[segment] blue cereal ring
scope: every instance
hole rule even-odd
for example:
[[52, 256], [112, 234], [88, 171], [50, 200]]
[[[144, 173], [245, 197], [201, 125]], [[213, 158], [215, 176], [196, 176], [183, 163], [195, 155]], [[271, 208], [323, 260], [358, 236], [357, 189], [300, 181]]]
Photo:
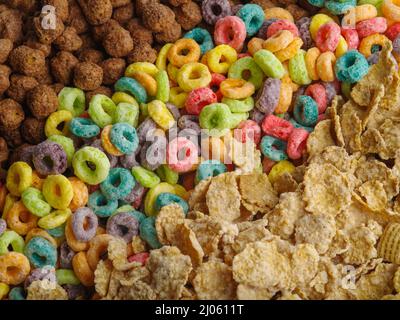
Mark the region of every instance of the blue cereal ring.
[[93, 209], [94, 213], [99, 217], [102, 218], [111, 216], [114, 211], [118, 208], [118, 200], [111, 200], [109, 199], [100, 192], [102, 191], [95, 191], [94, 193], [90, 194], [88, 202], [88, 206]]
[[294, 119], [290, 118], [289, 121], [295, 128], [300, 128], [305, 130], [309, 132], [311, 132], [315, 129], [312, 127], [310, 127], [304, 126], [300, 124], [296, 121]]
[[146, 220], [146, 218], [145, 214], [141, 212], [136, 210], [131, 210], [133, 211], [128, 211], [127, 213], [135, 218], [139, 223], [140, 224], [145, 218]]
[[265, 14], [263, 10], [259, 5], [253, 4], [247, 4], [240, 8], [236, 15], [243, 21], [246, 27], [247, 35], [248, 36], [252, 36], [256, 34], [261, 27], [263, 23], [265, 18]]
[[212, 159], [213, 160], [206, 160], [200, 163], [197, 169], [195, 178], [196, 182], [210, 178], [226, 172], [227, 172], [227, 168], [221, 161]]
[[307, 0], [307, 2], [313, 6], [321, 8], [324, 7], [325, 3], [325, 0]]
[[192, 39], [198, 43], [200, 47], [202, 55], [208, 51], [214, 48], [214, 45], [212, 37], [209, 32], [205, 29], [201, 28], [195, 28], [185, 34], [183, 38], [187, 38]]
[[294, 110], [294, 117], [296, 121], [302, 125], [307, 126], [314, 126], [318, 119], [318, 108], [317, 104], [315, 100], [309, 96], [303, 95], [299, 95], [295, 101]]
[[71, 133], [78, 137], [85, 138], [91, 138], [96, 136], [100, 133], [100, 129], [91, 119], [83, 118], [74, 118], [70, 121], [69, 126], [69, 128]]
[[284, 141], [267, 135], [262, 138], [260, 146], [261, 151], [263, 155], [274, 161], [278, 161], [285, 160], [288, 158], [286, 151], [287, 145]]
[[122, 199], [129, 195], [136, 183], [134, 178], [129, 170], [124, 168], [114, 168], [110, 170], [110, 171], [106, 179], [100, 184], [100, 188], [104, 196], [111, 200], [115, 200]]
[[160, 211], [162, 207], [166, 206], [172, 203], [176, 203], [181, 206], [186, 216], [189, 210], [189, 206], [187, 202], [177, 195], [171, 193], [165, 192], [167, 193], [160, 193], [157, 197], [155, 203], [155, 207], [157, 211]]
[[369, 64], [366, 58], [362, 54], [355, 50], [350, 50], [345, 53], [336, 61], [335, 68], [335, 73], [338, 80], [343, 82], [352, 83], [358, 82], [360, 80], [368, 73], [369, 68]]
[[26, 300], [26, 294], [25, 290], [21, 287], [15, 287], [11, 289], [8, 294], [8, 299], [11, 300], [21, 301], [22, 300]]
[[139, 141], [136, 130], [134, 127], [127, 123], [118, 123], [113, 125], [111, 129], [110, 136], [111, 143], [121, 152], [125, 154], [131, 154], [137, 150], [139, 143]]
[[45, 266], [50, 266], [55, 267], [57, 260], [57, 251], [56, 247], [52, 245], [49, 241], [41, 237], [33, 237], [26, 245], [24, 249], [24, 253], [32, 265], [36, 268], [42, 268]]
[[127, 92], [128, 93], [134, 96], [136, 100], [140, 103], [146, 103], [147, 101], [147, 93], [145, 89], [139, 82], [132, 78], [126, 77], [122, 77], [115, 83], [114, 87], [115, 91]]
[[162, 246], [158, 239], [157, 234], [155, 227], [155, 221], [156, 217], [152, 216], [144, 219], [140, 224], [139, 231], [140, 229], [140, 237], [153, 249], [157, 249], [161, 247]]
[[327, 0], [325, 3], [325, 8], [335, 15], [340, 15], [345, 13], [351, 8], [356, 6], [357, 4], [357, 0], [343, 0], [339, 1], [335, 0]]
[[64, 236], [65, 232], [65, 223], [55, 228], [51, 229], [46, 229], [46, 230], [50, 235], [54, 237], [59, 238], [63, 236]]

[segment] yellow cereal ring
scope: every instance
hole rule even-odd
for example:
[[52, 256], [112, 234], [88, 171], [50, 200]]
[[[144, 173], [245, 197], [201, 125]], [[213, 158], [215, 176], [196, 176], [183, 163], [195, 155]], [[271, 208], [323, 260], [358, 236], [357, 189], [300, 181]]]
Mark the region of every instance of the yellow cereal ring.
[[159, 52], [156, 61], [156, 66], [158, 69], [159, 70], [166, 70], [167, 66], [167, 58], [169, 50], [173, 45], [172, 43], [168, 43], [164, 45]]
[[56, 210], [50, 213], [50, 214], [39, 219], [38, 224], [38, 226], [44, 229], [53, 229], [58, 227], [65, 223], [67, 220], [71, 215], [71, 211], [68, 207], [67, 209], [60, 210]]
[[157, 83], [155, 79], [149, 74], [143, 71], [137, 71], [133, 73], [131, 77], [138, 81], [145, 89], [148, 95], [151, 96], [155, 96], [157, 92]]
[[28, 258], [24, 255], [20, 253], [16, 252], [9, 252], [4, 255], [0, 256], [0, 282], [4, 283], [7, 285], [18, 285], [22, 283], [26, 278], [29, 274], [30, 270], [30, 264]]
[[310, 32], [313, 40], [315, 40], [318, 29], [324, 24], [328, 22], [333, 20], [331, 17], [327, 15], [322, 13], [315, 14], [312, 18], [309, 29]]
[[42, 192], [45, 199], [53, 208], [58, 209], [67, 209], [70, 204], [73, 197], [73, 188], [70, 181], [66, 177], [62, 175], [50, 175], [46, 177], [46, 178], [43, 184], [43, 188]]
[[2, 218], [6, 220], [7, 214], [12, 207], [19, 199], [17, 196], [14, 196], [10, 193], [6, 195], [5, 202], [3, 210]]
[[[73, 119], [73, 116], [71, 112], [67, 110], [60, 110], [51, 114], [47, 119], [45, 125], [45, 133], [46, 137], [49, 137], [53, 135], [62, 135], [66, 136], [67, 135], [69, 131], [69, 127], [68, 123]], [[61, 130], [57, 129], [61, 125], [63, 125]]]
[[280, 93], [278, 104], [274, 112], [277, 114], [285, 113], [289, 108], [292, 100], [293, 91], [292, 88], [292, 82], [289, 76], [285, 75], [281, 80], [281, 84]]
[[289, 11], [279, 7], [273, 7], [271, 8], [266, 8], [265, 11], [264, 9], [265, 19], [269, 19], [273, 18], [280, 19], [288, 20], [292, 22], [294, 22], [294, 19], [292, 15]]
[[248, 42], [247, 47], [248, 51], [252, 56], [258, 51], [262, 49], [263, 49], [263, 45], [265, 41], [265, 40], [260, 38], [254, 37]]
[[139, 105], [135, 98], [127, 93], [123, 92], [115, 92], [112, 96], [111, 98], [113, 102], [117, 105], [122, 102], [129, 103], [137, 107], [139, 107]]
[[177, 75], [179, 71], [179, 68], [170, 63], [169, 63], [167, 67], [167, 72], [170, 79], [171, 80], [175, 82], [177, 82]]
[[87, 204], [89, 195], [88, 189], [85, 183], [78, 178], [76, 177], [71, 177], [67, 179], [70, 181], [73, 191], [73, 197], [69, 206], [70, 210], [74, 212], [79, 208], [83, 207]]
[[102, 146], [106, 152], [112, 155], [117, 156], [121, 156], [124, 154], [118, 150], [112, 143], [110, 139], [110, 134], [112, 126], [113, 125], [108, 125], [104, 127], [101, 133], [101, 138]]
[[18, 201], [14, 203], [14, 204], [8, 212], [6, 220], [9, 228], [13, 230], [20, 235], [26, 235], [29, 231], [37, 226], [38, 217], [29, 212], [27, 208], [23, 205], [22, 201]]
[[293, 33], [291, 31], [287, 30], [281, 30], [276, 33], [272, 36], [265, 40], [262, 45], [263, 48], [272, 52], [276, 52], [280, 50], [284, 49], [289, 46], [289, 45], [294, 39]]
[[[197, 88], [204, 87], [208, 86], [212, 79], [211, 74], [208, 68], [204, 65], [200, 63], [194, 62], [196, 63], [190, 63], [186, 64], [179, 69], [177, 76], [177, 82], [184, 91], [189, 92]], [[232, 47], [231, 49], [236, 52]]]
[[32, 173], [32, 187], [35, 187], [37, 189], [42, 190], [42, 187], [44, 179], [42, 179], [38, 173], [34, 170]]
[[248, 97], [252, 96], [255, 91], [255, 87], [254, 84], [243, 79], [235, 79], [229, 78], [221, 82], [220, 86], [220, 90], [224, 97], [232, 99], [238, 99], [238, 100], [247, 98]]
[[389, 223], [386, 227], [380, 239], [378, 246], [378, 256], [382, 258], [386, 261], [397, 264], [400, 264], [400, 223]]
[[173, 126], [175, 122], [173, 115], [171, 113], [163, 102], [159, 100], [152, 100], [148, 105], [148, 111], [149, 115], [163, 130], [167, 130]]
[[361, 40], [359, 47], [359, 52], [362, 53], [367, 59], [372, 53], [372, 47], [375, 45], [379, 45], [383, 47], [386, 42], [390, 41], [385, 35], [381, 34], [373, 34], [371, 35], [366, 37]]
[[185, 105], [186, 100], [188, 96], [188, 93], [183, 90], [182, 88], [178, 87], [171, 87], [170, 90], [169, 102], [173, 104], [177, 107], [179, 108], [183, 108]]
[[165, 182], [161, 182], [161, 183], [150, 189], [147, 193], [144, 200], [144, 211], [147, 216], [153, 216], [157, 214], [157, 211], [155, 207], [155, 202], [159, 194], [169, 192], [167, 193], [171, 193], [176, 194], [176, 190], [174, 186], [170, 184]]
[[295, 169], [295, 167], [290, 161], [284, 160], [277, 162], [271, 169], [268, 175], [269, 181], [272, 183], [270, 184], [274, 184], [278, 177], [284, 173], [286, 172], [290, 173], [294, 171]]
[[73, 257], [72, 262], [72, 264], [73, 270], [76, 276], [80, 281], [82, 284], [89, 287], [94, 285], [94, 272], [90, 267], [87, 260], [86, 253], [84, 252], [79, 252]]
[[131, 77], [133, 78], [134, 73], [138, 72], [139, 71], [144, 72], [152, 76], [154, 76], [158, 73], [159, 69], [157, 66], [151, 63], [147, 62], [136, 62], [131, 64], [126, 68], [125, 72], [125, 76], [127, 77]]
[[317, 68], [317, 72], [319, 77], [322, 81], [329, 82], [334, 81], [335, 78], [334, 67], [336, 60], [335, 54], [329, 51], [328, 51], [323, 53], [318, 57], [316, 66]]
[[348, 45], [345, 39], [341, 36], [340, 37], [339, 42], [337, 47], [335, 51], [335, 55], [337, 59], [338, 58], [348, 51]]
[[277, 58], [282, 62], [290, 59], [294, 57], [298, 51], [302, 47], [303, 43], [302, 39], [300, 37], [296, 37], [286, 48], [278, 51], [274, 53]]
[[11, 194], [19, 197], [24, 190], [32, 185], [32, 169], [27, 163], [20, 161], [13, 163], [10, 167], [7, 174], [6, 182], [6, 186], [8, 190]]
[[313, 47], [309, 49], [308, 49], [305, 56], [305, 62], [307, 70], [307, 72], [310, 78], [315, 81], [315, 80], [319, 80], [318, 71], [317, 73], [316, 63], [318, 58], [321, 53], [319, 49], [317, 47]]
[[207, 53], [207, 63], [209, 68], [212, 72], [217, 73], [225, 74], [228, 72], [229, 68], [237, 59], [237, 51], [233, 48], [228, 45], [221, 44], [217, 46], [211, 50]]
[[0, 300], [1, 300], [7, 296], [9, 291], [10, 291], [10, 286], [5, 283], [1, 282], [0, 285]]

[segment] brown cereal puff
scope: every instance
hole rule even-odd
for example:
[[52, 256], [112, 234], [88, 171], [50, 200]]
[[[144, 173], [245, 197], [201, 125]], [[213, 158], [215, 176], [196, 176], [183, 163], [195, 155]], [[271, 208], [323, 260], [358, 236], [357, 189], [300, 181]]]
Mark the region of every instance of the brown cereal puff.
[[78, 3], [74, 0], [69, 0], [69, 15], [66, 24], [70, 26], [70, 27], [74, 27], [77, 33], [80, 34], [87, 32], [89, 29], [89, 25], [85, 18], [81, 9]]
[[56, 40], [63, 32], [65, 28], [65, 27], [61, 19], [57, 16], [56, 19], [56, 27], [55, 29], [49, 28], [44, 29], [42, 25], [42, 20], [43, 20], [45, 16], [41, 16], [39, 17], [35, 17], [33, 20], [34, 25], [34, 29], [39, 40], [41, 42], [45, 44], [50, 44]]
[[82, 45], [80, 49], [79, 48], [79, 52], [85, 49], [95, 48], [96, 47], [96, 43], [91, 34], [89, 33], [83, 33], [85, 34], [80, 34], [80, 37], [82, 41]]
[[52, 113], [56, 111], [58, 107], [58, 99], [56, 94], [50, 86], [46, 85], [39, 85], [28, 92], [27, 99], [27, 104], [33, 116], [38, 119], [44, 119]]
[[190, 1], [174, 9], [176, 20], [181, 26], [184, 30], [190, 30], [200, 23], [202, 19], [202, 15], [201, 10], [198, 4], [192, 1]]
[[71, 53], [66, 51], [59, 51], [55, 57], [51, 59], [50, 64], [52, 73], [56, 81], [66, 85], [71, 84], [73, 76], [73, 71], [75, 67], [80, 61]]
[[302, 18], [303, 17], [309, 16], [309, 15], [308, 11], [295, 4], [291, 4], [286, 7], [286, 10], [290, 12], [294, 19], [296, 21]]
[[107, 33], [104, 37], [102, 43], [105, 50], [110, 56], [117, 58], [127, 56], [133, 48], [133, 41], [130, 35], [129, 31], [121, 27], [116, 30], [112, 32]]
[[127, 23], [126, 28], [130, 33], [134, 43], [141, 42], [147, 42], [150, 44], [154, 43], [153, 42], [153, 37], [152, 32], [143, 26], [138, 19], [132, 19]]
[[93, 63], [98, 64], [104, 59], [104, 55], [103, 52], [100, 51], [95, 49], [83, 49], [85, 50], [81, 50], [78, 56], [80, 62], [89, 62]]
[[15, 74], [13, 74], [10, 78], [10, 86], [6, 92], [7, 96], [21, 104], [24, 102], [28, 91], [29, 91], [35, 87], [39, 84], [38, 82], [35, 78], [27, 76]]
[[0, 12], [0, 38], [4, 38], [9, 39], [14, 43], [19, 43], [23, 36], [23, 24], [22, 17], [21, 13], [17, 10], [9, 9]]
[[160, 2], [157, 0], [136, 0], [136, 7], [135, 5], [136, 12], [138, 16], [142, 16], [144, 8], [148, 5]]
[[131, 3], [131, 0], [110, 0], [111, 4], [113, 8], [117, 8], [125, 6]]
[[45, 132], [44, 133], [45, 119], [41, 120], [31, 117], [30, 118], [26, 118], [23, 122], [21, 126], [21, 134], [24, 140], [29, 143], [32, 144], [38, 144], [44, 140], [46, 139]]
[[102, 24], [106, 22], [111, 18], [112, 14], [112, 5], [110, 0], [78, 0], [79, 5], [80, 5], [85, 16], [90, 25], [98, 25]]
[[276, 7], [276, 2], [278, 1], [270, 0], [254, 0], [250, 3], [256, 4], [262, 7], [263, 10], [274, 7]]
[[162, 32], [158, 33], [155, 34], [155, 40], [161, 44], [178, 41], [177, 40], [181, 37], [181, 27], [179, 23], [175, 22], [169, 26], [169, 28]]
[[113, 92], [110, 88], [103, 86], [101, 86], [96, 89], [92, 91], [87, 91], [85, 94], [85, 98], [87, 103], [89, 103], [92, 97], [97, 94], [101, 94], [105, 95], [109, 97], [111, 97], [111, 96]]
[[114, 9], [113, 13], [112, 18], [121, 24], [124, 24], [134, 17], [134, 7], [133, 3], [130, 3], [126, 5], [115, 9]]
[[141, 62], [148, 62], [153, 63], [156, 61], [157, 57], [157, 52], [156, 50], [152, 48], [150, 44], [146, 42], [140, 42], [136, 44], [135, 43], [135, 47], [127, 57], [127, 59], [128, 63]]
[[275, 4], [276, 3], [281, 6], [285, 6], [284, 7], [288, 6], [292, 4], [294, 4], [298, 1], [296, 0], [275, 0]]
[[54, 83], [50, 85], [50, 86], [57, 95], [58, 95], [61, 90], [65, 87], [65, 85], [61, 83]]
[[4, 0], [5, 3], [10, 7], [16, 9], [25, 13], [32, 13], [36, 10], [38, 9], [38, 5], [37, 1], [33, 0]]
[[13, 130], [7, 130], [3, 132], [0, 127], [0, 132], [6, 141], [9, 147], [14, 148], [18, 147], [18, 146], [22, 145], [23, 141], [22, 137], [20, 133], [20, 128], [17, 128]]
[[0, 39], [0, 62], [1, 64], [5, 62], [6, 62], [10, 53], [13, 48], [13, 44], [11, 40], [9, 39]]
[[101, 67], [94, 63], [90, 62], [81, 62], [76, 65], [74, 71], [74, 76], [73, 81], [75, 86], [83, 90], [95, 90], [101, 85], [103, 77], [103, 71]]
[[116, 20], [112, 19], [101, 25], [94, 26], [93, 25], [91, 34], [95, 41], [98, 42], [102, 40], [107, 34], [118, 30], [122, 27], [121, 26]]
[[1, 163], [7, 160], [9, 155], [9, 152], [6, 140], [2, 137], [0, 137], [0, 163]]
[[49, 84], [53, 83], [53, 78], [50, 71], [50, 66], [48, 61], [46, 61], [45, 67], [42, 71], [42, 72], [35, 76], [36, 80], [40, 83], [38, 84]]
[[164, 5], [157, 3], [152, 3], [147, 5], [143, 9], [143, 13], [142, 17], [144, 26], [151, 30], [155, 32], [162, 32], [168, 29], [170, 25], [174, 23], [175, 19], [175, 15], [173, 11], [168, 7]]
[[0, 129], [3, 131], [14, 130], [18, 128], [24, 119], [25, 115], [21, 105], [13, 99], [3, 99], [0, 103]]
[[124, 59], [116, 58], [111, 58], [106, 60], [105, 60], [99, 64], [102, 67], [103, 71], [103, 84], [110, 85], [114, 84], [118, 79], [124, 75], [124, 71], [126, 66], [126, 63]]
[[23, 44], [33, 49], [39, 50], [43, 53], [45, 57], [48, 57], [50, 55], [51, 51], [51, 45], [46, 44], [39, 42], [36, 36], [32, 36], [34, 37], [29, 37]]
[[57, 16], [64, 22], [65, 22], [68, 20], [69, 12], [69, 7], [68, 0], [43, 0], [42, 3], [43, 6], [48, 5], [55, 7]]
[[173, 6], [176, 7], [189, 3], [192, 0], [168, 0], [168, 3]]
[[74, 51], [79, 50], [82, 45], [82, 41], [78, 34], [77, 34], [75, 29], [72, 27], [66, 27], [62, 35], [56, 39], [54, 43], [57, 45], [60, 50], [69, 51], [73, 52]]
[[8, 66], [4, 65], [0, 65], [0, 96], [9, 88], [10, 84], [9, 75], [10, 77], [11, 70]]
[[45, 67], [45, 58], [43, 53], [39, 50], [30, 48], [30, 47], [22, 45], [12, 50], [12, 51], [9, 57], [10, 66], [12, 67], [15, 72], [21, 73], [28, 76], [36, 76], [42, 73]]

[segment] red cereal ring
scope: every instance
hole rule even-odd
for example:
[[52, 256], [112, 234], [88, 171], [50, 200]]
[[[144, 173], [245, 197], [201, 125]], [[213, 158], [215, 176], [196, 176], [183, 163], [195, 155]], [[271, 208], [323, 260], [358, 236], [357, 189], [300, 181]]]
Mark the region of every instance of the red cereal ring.
[[196, 145], [190, 140], [185, 137], [177, 137], [169, 142], [166, 155], [167, 164], [172, 170], [176, 172], [181, 173], [189, 171], [198, 160], [198, 146]]
[[143, 267], [146, 263], [149, 257], [149, 253], [145, 252], [143, 252], [141, 253], [135, 254], [128, 257], [128, 262], [138, 262], [142, 264]]
[[215, 26], [214, 33], [214, 38], [216, 45], [225, 44], [230, 46], [236, 50], [240, 52], [243, 47], [243, 45], [246, 38], [246, 27], [243, 21], [239, 17], [233, 16], [227, 16], [218, 20]]
[[400, 34], [400, 22], [396, 22], [398, 23], [395, 23], [389, 27], [388, 28], [385, 33], [386, 36], [392, 41], [394, 41], [396, 37]]
[[294, 128], [294, 127], [291, 122], [271, 114], [271, 115], [266, 116], [263, 121], [261, 127], [265, 134], [269, 135], [284, 141], [287, 141], [290, 135]]
[[212, 77], [209, 86], [217, 96], [217, 100], [220, 102], [223, 96], [220, 90], [219, 90], [221, 82], [222, 82], [227, 79], [226, 78], [224, 75], [216, 73], [212, 73]]
[[307, 139], [309, 134], [305, 129], [299, 128], [294, 128], [291, 133], [288, 140], [287, 149], [287, 154], [290, 159], [300, 159], [302, 156], [306, 148]]
[[342, 28], [341, 31], [342, 36], [344, 37], [346, 41], [348, 46], [348, 50], [357, 49], [359, 45], [360, 42], [358, 34], [356, 30], [354, 29], [346, 28]]
[[308, 86], [305, 91], [305, 95], [307, 95], [311, 97], [316, 101], [318, 108], [318, 113], [321, 114], [326, 111], [327, 105], [327, 96], [325, 87], [321, 84], [317, 83], [315, 83]]
[[290, 31], [293, 35], [295, 37], [299, 37], [299, 32], [297, 26], [292, 22], [288, 20], [282, 19], [281, 19], [274, 22], [268, 27], [267, 32], [267, 38], [271, 37], [278, 32], [282, 30], [286, 30]]
[[316, 45], [321, 52], [331, 51], [331, 52], [335, 51], [336, 48], [339, 42], [340, 38], [341, 31], [339, 25], [332, 21], [324, 24], [318, 29], [315, 40]]
[[386, 31], [387, 27], [387, 22], [385, 18], [381, 17], [376, 17], [374, 18], [373, 18], [361, 21], [356, 24], [356, 29], [360, 38], [363, 38], [373, 34], [379, 33], [383, 33]]
[[206, 87], [201, 87], [203, 88], [198, 88], [193, 90], [189, 93], [185, 102], [185, 107], [188, 114], [199, 115], [202, 109], [207, 105], [217, 102], [217, 95], [210, 88]]
[[251, 139], [256, 145], [260, 142], [261, 136], [261, 129], [259, 125], [255, 121], [251, 120], [244, 120], [239, 123], [239, 124], [234, 131], [234, 135], [235, 139], [243, 143], [247, 143], [247, 139]]
[[250, 53], [246, 52], [247, 53], [239, 53], [238, 56], [238, 60], [245, 57], [252, 57]]

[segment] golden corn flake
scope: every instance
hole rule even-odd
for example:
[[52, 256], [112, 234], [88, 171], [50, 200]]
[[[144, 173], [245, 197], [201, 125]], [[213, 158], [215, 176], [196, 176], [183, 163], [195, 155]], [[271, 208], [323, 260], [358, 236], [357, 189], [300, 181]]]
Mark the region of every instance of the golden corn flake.
[[393, 283], [394, 287], [398, 294], [399, 293], [400, 295], [400, 267], [398, 267], [396, 271], [393, 279]]
[[237, 292], [236, 293], [238, 300], [269, 300], [274, 297], [276, 293], [278, 290], [277, 289], [263, 288], [251, 286], [243, 284], [239, 284], [237, 288]]
[[119, 281], [122, 286], [131, 286], [136, 282], [140, 280], [148, 280], [150, 275], [148, 269], [145, 267], [141, 266], [137, 266], [135, 267], [130, 269], [130, 270], [123, 272], [116, 273], [114, 274], [115, 278]]
[[312, 164], [307, 168], [304, 180], [304, 199], [307, 205], [305, 209], [315, 214], [325, 213], [334, 216], [338, 214], [349, 206], [351, 201], [351, 185], [346, 175], [341, 172], [331, 164], [317, 165], [319, 164]]
[[146, 251], [146, 244], [143, 239], [140, 238], [140, 236], [134, 236], [132, 239], [131, 245], [133, 253], [134, 254], [136, 254], [141, 253]]
[[400, 150], [400, 118], [395, 119], [386, 119], [379, 128], [379, 132], [380, 132], [385, 143], [386, 148], [380, 151], [379, 154], [383, 159], [395, 158], [397, 150]]
[[177, 225], [175, 238], [172, 244], [179, 248], [182, 253], [189, 256], [191, 258], [192, 264], [195, 267], [201, 264], [204, 256], [204, 252], [199, 242], [196, 237], [195, 233], [192, 231], [188, 225], [184, 223], [179, 223], [181, 224]]
[[371, 210], [376, 211], [380, 211], [386, 207], [388, 201], [387, 197], [386, 192], [383, 185], [381, 181], [375, 180], [369, 180], [362, 184], [357, 190], [360, 195], [365, 201]]
[[207, 192], [206, 198], [206, 202], [209, 210], [209, 215], [218, 218], [229, 221], [233, 221], [238, 218], [239, 218], [241, 214], [240, 209], [240, 194], [237, 185], [235, 175], [227, 173], [229, 174], [222, 174], [212, 179], [211, 183]]
[[386, 261], [394, 263], [400, 264], [400, 223], [390, 223], [385, 229], [379, 242], [378, 249], [378, 255]]
[[340, 124], [342, 131], [344, 142], [347, 150], [350, 152], [360, 151], [361, 149], [362, 122], [357, 112], [359, 108], [352, 100], [348, 100], [344, 105], [341, 111], [340, 118]]
[[340, 118], [338, 114], [338, 110], [344, 105], [344, 99], [340, 96], [336, 95], [333, 100], [331, 105], [326, 111], [327, 116], [332, 120], [333, 129], [334, 137], [336, 144], [340, 147], [344, 147], [345, 145], [340, 120]]
[[315, 276], [318, 270], [319, 260], [320, 259], [319, 254], [313, 245], [309, 244], [301, 244], [296, 246], [294, 251], [292, 255], [291, 264], [293, 280], [297, 285], [303, 286], [308, 284]]
[[114, 268], [120, 271], [125, 271], [130, 269], [136, 266], [141, 265], [139, 262], [130, 262], [130, 264], [127, 260], [127, 254], [128, 250], [127, 245], [123, 239], [114, 237], [108, 244], [108, 257], [112, 262]]
[[177, 225], [184, 222], [185, 215], [183, 211], [182, 207], [175, 203], [173, 203], [166, 206], [162, 207], [159, 213], [156, 218], [155, 225], [157, 236], [161, 244], [168, 245], [172, 244], [175, 240]]
[[319, 122], [315, 127], [308, 137], [307, 142], [307, 152], [310, 158], [317, 154], [323, 151], [326, 147], [330, 146], [334, 146], [336, 144], [333, 138], [331, 133], [332, 127], [332, 120], [324, 120]]
[[377, 240], [376, 235], [367, 227], [364, 226], [351, 229], [347, 234], [349, 247], [347, 251], [343, 253], [342, 257], [345, 263], [359, 265], [367, 262], [367, 261], [377, 257], [377, 251], [375, 247]]
[[199, 299], [208, 300], [227, 300], [235, 298], [236, 290], [236, 284], [233, 279], [231, 267], [220, 261], [216, 260], [211, 260], [201, 265], [196, 271], [196, 275], [192, 281], [194, 289]]
[[120, 288], [116, 299], [121, 300], [156, 300], [157, 296], [153, 289], [152, 289], [150, 285], [143, 281], [136, 281], [130, 286], [125, 286]]
[[42, 280], [38, 280], [31, 283], [27, 289], [27, 300], [68, 300], [68, 295], [66, 291], [57, 283], [46, 279]]
[[96, 292], [102, 297], [106, 296], [108, 291], [111, 275], [113, 269], [112, 262], [109, 260], [100, 260], [98, 264], [94, 273], [94, 280]]
[[362, 134], [361, 139], [362, 153], [367, 154], [367, 153], [386, 154], [387, 152], [386, 144], [384, 139], [381, 134], [377, 129], [373, 128], [369, 128]]
[[365, 112], [363, 112], [363, 116], [361, 117], [362, 123], [362, 129], [365, 130], [365, 129], [371, 120], [372, 122], [374, 118], [377, 111], [382, 98], [383, 97], [385, 92], [384, 87], [383, 85], [380, 85], [374, 90], [371, 101]]
[[334, 146], [327, 147], [318, 154], [311, 158], [309, 162], [312, 164], [318, 164], [322, 165], [328, 163], [334, 166], [339, 170], [343, 172], [349, 172], [352, 167], [352, 159], [347, 153], [346, 149], [340, 147]]
[[294, 192], [296, 191], [298, 187], [298, 183], [297, 182], [290, 173], [286, 172], [284, 172], [284, 173], [278, 176], [273, 184], [274, 189], [278, 195], [279, 194], [290, 192]]
[[247, 244], [262, 240], [272, 240], [272, 235], [266, 228], [267, 220], [260, 219], [255, 221], [256, 222], [251, 223], [249, 227], [245, 229], [240, 231], [238, 235], [235, 239], [235, 241], [232, 245], [233, 250], [237, 253], [242, 252], [245, 248]]
[[205, 202], [206, 198], [206, 195], [211, 182], [211, 178], [208, 179], [202, 180], [201, 180], [190, 193], [188, 203], [191, 209], [193, 209], [194, 205], [198, 203]]

